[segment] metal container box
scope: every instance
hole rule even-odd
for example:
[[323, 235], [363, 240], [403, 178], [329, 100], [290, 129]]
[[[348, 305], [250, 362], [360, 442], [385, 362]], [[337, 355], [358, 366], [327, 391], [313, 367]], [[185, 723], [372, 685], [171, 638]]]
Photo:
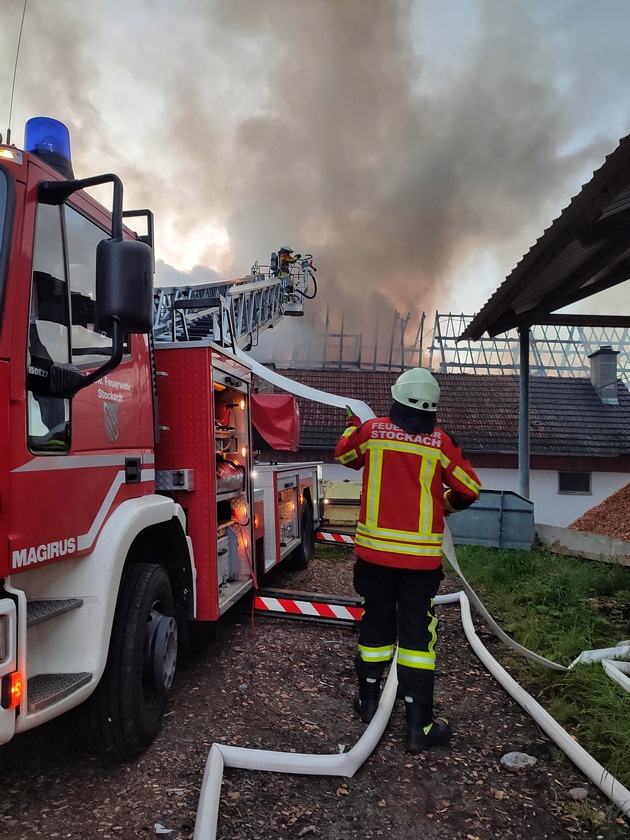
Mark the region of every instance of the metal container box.
[[468, 509], [449, 516], [447, 522], [455, 544], [465, 544], [531, 550], [535, 536], [534, 511], [533, 502], [512, 491], [490, 490], [482, 490], [479, 499]]

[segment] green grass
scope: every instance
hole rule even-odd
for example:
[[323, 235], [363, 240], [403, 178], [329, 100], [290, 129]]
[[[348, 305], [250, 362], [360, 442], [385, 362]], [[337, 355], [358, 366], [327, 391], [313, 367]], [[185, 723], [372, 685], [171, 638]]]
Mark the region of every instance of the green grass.
[[[514, 639], [526, 647], [563, 665], [568, 665], [584, 650], [613, 647], [621, 640], [630, 639], [630, 568], [594, 562], [538, 550], [532, 552], [461, 546], [457, 548], [457, 556], [464, 574], [491, 613]], [[600, 663], [578, 666], [565, 673], [550, 670], [509, 655], [510, 669], [517, 672], [516, 676], [558, 722], [577, 738], [581, 745], [625, 786], [630, 788], [630, 694], [607, 676]]]

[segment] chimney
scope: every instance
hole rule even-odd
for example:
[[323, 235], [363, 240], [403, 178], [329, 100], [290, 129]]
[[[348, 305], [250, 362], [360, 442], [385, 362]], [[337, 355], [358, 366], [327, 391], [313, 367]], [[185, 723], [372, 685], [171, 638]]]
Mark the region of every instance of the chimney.
[[603, 346], [598, 350], [587, 357], [591, 360], [591, 381], [603, 404], [612, 405], [617, 405], [619, 401], [617, 387], [617, 365], [616, 358], [619, 354], [618, 351], [613, 351], [611, 346]]

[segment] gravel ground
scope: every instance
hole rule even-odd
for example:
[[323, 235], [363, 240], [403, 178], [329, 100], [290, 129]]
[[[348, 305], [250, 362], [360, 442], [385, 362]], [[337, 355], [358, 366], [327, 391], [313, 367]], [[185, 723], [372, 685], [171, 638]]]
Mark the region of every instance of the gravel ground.
[[[0, 835], [19, 840], [38, 838], [192, 838], [204, 764], [212, 742], [295, 752], [334, 753], [354, 746], [365, 727], [350, 711], [354, 688], [352, 662], [356, 641], [356, 629], [257, 616], [241, 606], [197, 634], [188, 660], [180, 669], [161, 736], [142, 757], [127, 763], [86, 756], [74, 742], [70, 725], [63, 719], [18, 737], [0, 749]], [[441, 607], [437, 708], [451, 719], [455, 732], [451, 746], [411, 757], [404, 752], [404, 715], [399, 702], [377, 749], [352, 779], [291, 775], [227, 769], [224, 774], [217, 837], [226, 840], [266, 840], [270, 838], [322, 838], [326, 840], [435, 838], [439, 840], [542, 839], [572, 837], [612, 840], [630, 837], [628, 823], [584, 778], [484, 670], [466, 643], [456, 606]], [[352, 594], [351, 553], [332, 561], [329, 548], [321, 546], [307, 571], [276, 570], [263, 585], [326, 593]], [[515, 772], [504, 768], [499, 760], [508, 751], [522, 751], [537, 758], [535, 767]], [[589, 791], [585, 802], [572, 801], [568, 791], [579, 786]], [[493, 652], [500, 650], [481, 625], [480, 632]], [[457, 579], [448, 578], [442, 591], [458, 590]]]

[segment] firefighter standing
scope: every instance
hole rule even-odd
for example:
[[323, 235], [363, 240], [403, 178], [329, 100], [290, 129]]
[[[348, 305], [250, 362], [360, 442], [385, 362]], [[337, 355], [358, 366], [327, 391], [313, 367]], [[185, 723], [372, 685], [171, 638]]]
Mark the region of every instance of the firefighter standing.
[[465, 509], [479, 497], [480, 482], [455, 441], [434, 423], [441, 388], [427, 369], [417, 368], [402, 373], [390, 390], [394, 400], [388, 417], [376, 418], [361, 424], [354, 416], [336, 447], [335, 458], [345, 466], [363, 470], [361, 502], [355, 540], [354, 586], [364, 603], [355, 662], [359, 688], [355, 706], [363, 721], [369, 724], [379, 704], [382, 674], [393, 659], [398, 637], [397, 672], [400, 689], [404, 695], [407, 729], [406, 750], [414, 753], [449, 742], [453, 731], [447, 721], [433, 718], [434, 673], [437, 620], [433, 606], [442, 575], [442, 544], [445, 514]]

